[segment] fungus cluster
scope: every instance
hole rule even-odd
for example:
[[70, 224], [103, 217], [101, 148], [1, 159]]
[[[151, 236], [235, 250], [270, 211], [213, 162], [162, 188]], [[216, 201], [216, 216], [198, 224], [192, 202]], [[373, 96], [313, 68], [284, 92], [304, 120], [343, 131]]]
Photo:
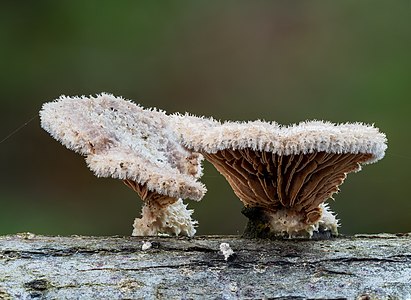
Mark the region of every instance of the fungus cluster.
[[192, 210], [187, 209], [181, 198], [200, 200], [206, 192], [205, 186], [197, 180], [202, 176], [201, 162], [204, 156], [226, 179], [237, 196], [244, 204], [243, 213], [250, 219], [244, 236], [253, 237], [291, 236], [308, 237], [319, 234], [337, 235], [338, 221], [325, 203], [339, 190], [348, 173], [360, 171], [362, 165], [375, 162], [383, 158], [386, 148], [386, 137], [377, 128], [360, 123], [340, 125], [321, 121], [304, 122], [295, 125], [283, 126], [273, 122], [254, 121], [250, 122], [228, 122], [222, 123], [211, 118], [202, 118], [189, 115], [169, 115], [154, 109], [145, 109], [129, 101], [105, 93], [94, 97], [62, 97], [44, 105], [40, 113], [42, 127], [68, 148], [85, 156], [89, 167], [98, 177], [111, 177], [120, 179], [138, 194], [143, 201], [142, 217], [135, 220], [133, 235], [155, 235], [161, 233], [194, 236], [196, 222], [191, 219]]

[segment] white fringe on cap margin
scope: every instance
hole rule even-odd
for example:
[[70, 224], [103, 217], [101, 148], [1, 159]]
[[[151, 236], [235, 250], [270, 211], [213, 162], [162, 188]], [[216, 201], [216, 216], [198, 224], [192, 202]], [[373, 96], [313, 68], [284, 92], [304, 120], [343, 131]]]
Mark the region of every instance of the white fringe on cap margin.
[[315, 151], [340, 154], [351, 153], [370, 153], [374, 156], [367, 163], [375, 162], [383, 158], [387, 147], [387, 140], [385, 135], [372, 125], [361, 123], [354, 123], [336, 124], [324, 121], [306, 121], [288, 126], [283, 126], [273, 122], [265, 122], [260, 120], [244, 122], [235, 122], [229, 121], [222, 123], [213, 119], [178, 114], [173, 116], [173, 125], [178, 131], [183, 144], [194, 151], [214, 153], [220, 150], [229, 149], [240, 149], [249, 148], [256, 151], [263, 151], [272, 152], [280, 155], [303, 154], [311, 153]]

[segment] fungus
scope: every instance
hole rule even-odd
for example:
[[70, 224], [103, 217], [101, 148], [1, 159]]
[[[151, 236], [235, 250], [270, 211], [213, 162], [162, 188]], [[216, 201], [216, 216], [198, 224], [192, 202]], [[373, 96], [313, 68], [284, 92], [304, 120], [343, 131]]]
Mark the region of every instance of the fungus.
[[338, 222], [325, 202], [338, 192], [348, 173], [357, 172], [361, 169], [361, 165], [375, 162], [383, 158], [387, 146], [385, 135], [376, 128], [362, 123], [344, 124], [336, 124], [320, 121], [303, 122], [297, 125], [285, 126], [261, 121], [221, 123], [211, 119], [198, 118], [191, 116], [174, 115], [172, 124], [180, 134], [181, 141], [188, 148], [204, 155], [228, 181], [234, 192], [244, 205], [243, 212], [249, 219], [244, 235], [250, 237], [271, 237], [276, 236], [303, 237], [322, 236], [337, 235]]
[[144, 251], [148, 250], [152, 248], [152, 243], [149, 241], [144, 241], [142, 245], [141, 250]]
[[40, 111], [41, 125], [53, 137], [68, 148], [85, 156], [88, 167], [99, 177], [110, 177], [120, 179], [129, 187], [136, 191], [143, 201], [142, 219], [135, 219], [133, 235], [154, 235], [160, 233], [194, 236], [196, 222], [191, 219], [192, 210], [188, 210], [180, 198], [188, 198], [199, 201], [206, 191], [205, 186], [196, 180], [202, 175], [201, 161], [203, 157], [186, 149], [178, 143], [177, 136], [168, 124], [168, 117], [164, 112], [153, 109], [145, 109], [135, 103], [104, 93], [95, 97], [70, 97], [62, 96], [54, 102], [45, 103]]
[[224, 258], [226, 261], [235, 254], [234, 252], [228, 243], [221, 243], [219, 247], [222, 254], [223, 254]]

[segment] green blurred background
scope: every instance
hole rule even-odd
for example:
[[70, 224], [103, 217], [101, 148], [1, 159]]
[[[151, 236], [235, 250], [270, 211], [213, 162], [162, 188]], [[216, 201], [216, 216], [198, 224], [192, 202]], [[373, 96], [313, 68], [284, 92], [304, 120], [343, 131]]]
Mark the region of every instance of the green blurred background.
[[[0, 67], [1, 113], [0, 140], [37, 114], [43, 102], [50, 101], [62, 95], [90, 95], [104, 91], [132, 99], [146, 107], [154, 106], [170, 112], [189, 112], [225, 120], [251, 120], [260, 118], [286, 124], [308, 119], [323, 119], [335, 122], [358, 121], [373, 123], [388, 135], [389, 147], [385, 158], [377, 164], [364, 167], [363, 172], [349, 175], [331, 206], [342, 221], [341, 233], [373, 232], [411, 232], [409, 184], [411, 164], [410, 146], [411, 84], [411, 1], [346, 1], [44, 1], [2, 1], [0, 5]], [[140, 214], [141, 200], [118, 180], [98, 179], [87, 169], [83, 158], [63, 147], [39, 127], [39, 118], [35, 119], [0, 145], [0, 234], [28, 231], [45, 234], [131, 235], [133, 219]], [[195, 210], [194, 216], [200, 223], [198, 234], [236, 234], [242, 232], [246, 220], [240, 213], [241, 205], [222, 176], [209, 164], [205, 162], [205, 174], [202, 179], [209, 191], [201, 203], [188, 202]]]

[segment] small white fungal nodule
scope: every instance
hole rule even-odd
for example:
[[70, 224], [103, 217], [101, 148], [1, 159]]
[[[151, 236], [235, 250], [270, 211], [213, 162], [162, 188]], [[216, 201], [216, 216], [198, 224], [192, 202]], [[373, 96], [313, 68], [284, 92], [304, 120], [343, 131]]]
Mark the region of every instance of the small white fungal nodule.
[[234, 253], [234, 251], [233, 251], [228, 243], [221, 243], [220, 246], [220, 250], [224, 256], [225, 260], [227, 261], [229, 257], [231, 257]]
[[141, 248], [143, 250], [141, 251], [145, 251], [148, 250], [152, 248], [152, 243], [148, 241], [144, 241]]

